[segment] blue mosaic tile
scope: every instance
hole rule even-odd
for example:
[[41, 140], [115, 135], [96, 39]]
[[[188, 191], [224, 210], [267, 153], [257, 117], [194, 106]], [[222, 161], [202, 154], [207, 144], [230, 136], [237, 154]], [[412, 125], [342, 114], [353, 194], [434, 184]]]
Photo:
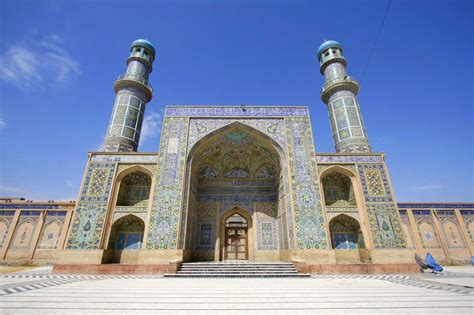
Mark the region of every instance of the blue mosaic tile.
[[57, 209], [61, 207], [58, 205], [51, 205], [31, 204], [23, 204], [19, 205], [11, 204], [1, 204], [0, 207], [0, 209], [42, 209], [40, 210]]
[[409, 209], [439, 209], [437, 208], [446, 209], [474, 209], [474, 203], [457, 203], [459, 204], [453, 203], [402, 203], [398, 203], [398, 207], [400, 208]]
[[0, 216], [14, 216], [15, 212], [16, 211], [0, 211]]
[[362, 155], [358, 156], [350, 155], [341, 155], [337, 154], [339, 155], [316, 155], [316, 161], [319, 163], [367, 163], [371, 162], [376, 163], [383, 163], [384, 161], [382, 156], [380, 155]]
[[213, 107], [211, 106], [167, 106], [165, 110], [165, 116], [172, 117], [240, 117], [281, 117], [304, 116], [308, 116], [308, 111], [307, 107], [284, 107], [262, 106], [261, 107], [255, 106], [245, 106], [245, 108], [240, 107], [226, 106]]

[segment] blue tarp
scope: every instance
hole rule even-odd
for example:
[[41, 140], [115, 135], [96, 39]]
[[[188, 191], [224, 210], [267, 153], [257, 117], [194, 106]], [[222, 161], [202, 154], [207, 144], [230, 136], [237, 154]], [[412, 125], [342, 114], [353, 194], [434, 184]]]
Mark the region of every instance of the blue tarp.
[[427, 253], [426, 256], [426, 263], [430, 268], [431, 269], [437, 272], [441, 272], [443, 271], [443, 267], [437, 263], [433, 256], [429, 253]]

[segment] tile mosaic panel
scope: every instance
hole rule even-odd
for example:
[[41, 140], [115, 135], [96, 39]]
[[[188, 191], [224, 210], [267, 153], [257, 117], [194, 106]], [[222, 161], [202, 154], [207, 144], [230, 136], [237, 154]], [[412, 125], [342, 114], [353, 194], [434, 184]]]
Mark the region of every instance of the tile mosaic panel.
[[112, 186], [116, 169], [116, 164], [112, 163], [90, 163], [86, 171], [86, 176], [83, 183], [80, 197], [73, 217], [71, 230], [67, 244], [67, 249], [99, 249], [106, 214]]
[[206, 223], [200, 223], [199, 226], [200, 227], [199, 232], [199, 241], [197, 245], [197, 249], [202, 250], [212, 250], [214, 246], [213, 245], [212, 228], [212, 224]]
[[[188, 194], [188, 190], [187, 188], [189, 184], [191, 168], [191, 160], [186, 161], [186, 171], [184, 181], [184, 196], [183, 198], [184, 202], [182, 206], [181, 214], [180, 235], [179, 240], [180, 238], [179, 249], [183, 249], [185, 245], [184, 243], [187, 238], [189, 243], [191, 239], [185, 237], [185, 231], [187, 225], [188, 227], [188, 231], [186, 231], [186, 235], [190, 235], [190, 231], [191, 225], [185, 223], [189, 220], [188, 218], [188, 213], [190, 210], [188, 209], [189, 203], [188, 205], [188, 200], [192, 198]], [[192, 190], [196, 187], [192, 184], [190, 186], [191, 190], [191, 194], [194, 194], [194, 199], [197, 193]]]
[[93, 155], [91, 159], [92, 162], [110, 162], [131, 163], [157, 163], [158, 159], [158, 154], [154, 155], [141, 155], [138, 153], [131, 155], [97, 155]]
[[232, 209], [233, 208], [237, 207], [241, 208], [249, 213], [250, 216], [252, 216], [254, 212], [254, 201], [234, 202], [225, 201], [219, 203], [219, 211], [221, 216], [227, 211]]
[[[267, 136], [281, 147], [285, 146], [284, 123], [283, 119], [203, 119], [191, 118], [188, 145], [190, 147], [201, 139], [214, 137], [212, 141], [194, 151], [196, 172], [195, 176], [200, 177], [199, 186], [191, 185], [191, 191], [196, 191], [196, 199], [201, 202], [221, 202], [224, 206], [228, 205], [232, 207], [238, 205], [251, 209], [249, 203], [256, 202], [276, 202], [276, 197], [274, 185], [274, 177], [280, 161], [280, 154], [268, 143], [267, 139], [263, 140]], [[195, 178], [190, 180], [190, 165], [188, 161], [186, 179], [194, 182]], [[187, 217], [187, 206], [185, 203], [182, 212], [182, 219]], [[180, 239], [184, 242], [184, 226], [181, 226]], [[185, 191], [185, 201], [187, 197], [187, 191]], [[207, 182], [206, 178], [212, 180]], [[184, 245], [180, 244], [180, 249]]]
[[390, 185], [386, 176], [383, 164], [359, 164], [358, 167], [359, 173], [364, 194], [366, 202], [393, 202], [393, 200], [390, 191]]
[[[26, 204], [0, 204], [0, 209], [25, 209], [42, 209], [40, 210], [47, 209], [57, 209], [61, 207], [58, 205], [53, 205], [55, 204], [50, 205], [38, 204], [33, 204], [30, 203]], [[1, 212], [0, 214], [1, 216]]]
[[97, 196], [102, 196], [104, 193], [106, 187], [105, 186], [108, 176], [111, 173], [109, 168], [95, 168], [92, 173], [91, 178], [90, 184], [87, 193], [87, 195], [96, 197]]
[[272, 117], [295, 116], [308, 116], [308, 107], [292, 107], [284, 106], [286, 107], [268, 106], [246, 106], [244, 107], [240, 106], [236, 107], [232, 106], [167, 106], [165, 109], [165, 116], [191, 117], [189, 116], [200, 117]]
[[183, 118], [165, 117], [164, 122], [163, 133], [161, 139], [158, 167], [149, 228], [148, 238], [146, 246], [149, 249], [177, 249], [178, 227], [179, 223], [180, 211], [182, 207], [182, 194], [184, 179], [184, 175], [188, 129], [189, 122], [187, 118]]
[[474, 210], [474, 203], [398, 203], [398, 207], [400, 208], [409, 209], [466, 209], [462, 211], [470, 211], [467, 209], [470, 209]]
[[86, 250], [93, 249], [99, 249], [102, 232], [104, 225], [105, 216], [107, 211], [107, 204], [93, 204], [95, 203], [88, 204], [84, 203], [77, 206], [70, 234], [67, 245], [67, 249], [82, 249]]
[[275, 203], [258, 203], [256, 206], [257, 210], [256, 214], [257, 222], [257, 250], [278, 250], [278, 242], [277, 238], [278, 234], [278, 229], [277, 225]]
[[205, 203], [199, 203], [198, 205], [196, 217], [197, 217], [197, 227], [196, 244], [195, 248], [198, 250], [214, 250], [215, 246], [216, 232], [216, 219], [218, 207], [217, 203], [210, 202]]
[[[122, 172], [128, 169], [138, 166], [140, 166], [140, 168], [144, 168], [148, 170], [153, 174], [155, 174], [156, 166], [156, 164], [145, 164], [141, 163], [137, 164], [125, 164], [119, 163], [118, 166], [116, 174], [118, 175]], [[139, 168], [138, 171], [141, 171]]]
[[109, 194], [112, 186], [114, 177], [116, 164], [112, 163], [90, 163], [90, 164], [86, 172], [86, 176], [83, 183], [81, 195], [79, 198], [79, 203], [85, 202], [88, 203], [107, 203], [109, 198]]
[[397, 209], [393, 204], [381, 204], [379, 205], [367, 205], [367, 212], [374, 241], [375, 248], [379, 249], [396, 248], [405, 248], [406, 244], [399, 219], [398, 220]]
[[[338, 210], [333, 211], [329, 211], [326, 213], [327, 221], [329, 222], [334, 218], [342, 214], [347, 215], [345, 216], [351, 217], [355, 219], [359, 222], [360, 222], [360, 216], [358, 212], [357, 207], [356, 209], [357, 211], [344, 211], [345, 208], [335, 208]], [[351, 208], [346, 208], [349, 209]]]
[[377, 163], [383, 163], [384, 161], [382, 156], [380, 155], [359, 155], [361, 156], [353, 155], [316, 155], [316, 161], [319, 163], [368, 163], [372, 162]]
[[309, 118], [305, 117], [299, 118], [291, 117], [286, 119], [286, 130], [288, 145], [289, 166], [291, 173], [291, 183], [293, 194], [296, 228], [296, 241], [298, 249], [326, 249], [328, 246], [325, 223], [323, 217], [318, 184], [315, 179], [318, 179]]
[[276, 142], [284, 149], [286, 146], [284, 131], [284, 124], [283, 119], [204, 119], [192, 118], [190, 122], [189, 140], [188, 151], [201, 139], [206, 136], [210, 135], [214, 132], [219, 131], [220, 128], [236, 123], [240, 123], [252, 127], [268, 136]]
[[282, 204], [286, 207], [281, 209], [282, 212], [281, 217], [283, 221], [282, 224], [283, 226], [287, 227], [287, 231], [280, 229], [285, 235], [283, 239], [285, 249], [289, 248], [292, 249], [295, 247], [294, 237], [295, 233], [295, 228], [293, 222], [293, 213], [291, 196], [289, 184], [290, 186], [290, 182], [289, 167], [287, 162], [282, 163], [282, 172], [283, 174], [282, 179], [283, 185], [282, 189], [284, 201]]

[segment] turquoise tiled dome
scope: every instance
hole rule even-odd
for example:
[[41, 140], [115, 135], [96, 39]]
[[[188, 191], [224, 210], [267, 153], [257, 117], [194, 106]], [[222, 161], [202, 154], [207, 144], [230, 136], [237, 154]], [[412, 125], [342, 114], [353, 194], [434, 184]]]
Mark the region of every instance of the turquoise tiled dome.
[[323, 51], [329, 48], [337, 47], [338, 48], [342, 51], [342, 46], [337, 41], [331, 40], [327, 40], [319, 46], [317, 54], [318, 54], [318, 58], [320, 59], [320, 57]]
[[150, 41], [143, 39], [137, 39], [132, 43], [132, 47], [137, 46], [142, 46], [146, 47], [150, 49], [153, 55], [154, 58], [155, 54], [155, 49], [153, 45]]

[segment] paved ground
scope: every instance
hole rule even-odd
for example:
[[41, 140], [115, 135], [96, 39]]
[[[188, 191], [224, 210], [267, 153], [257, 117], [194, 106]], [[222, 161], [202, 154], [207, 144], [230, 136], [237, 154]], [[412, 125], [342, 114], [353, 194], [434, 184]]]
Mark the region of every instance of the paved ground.
[[0, 276], [0, 314], [76, 314], [92, 313], [139, 314], [158, 313], [181, 314], [199, 313], [206, 314], [260, 313], [303, 314], [349, 314], [359, 313], [385, 314], [474, 314], [474, 287], [443, 283], [452, 279], [468, 279], [472, 282], [472, 268], [462, 272], [456, 270], [447, 272], [442, 275], [393, 276], [343, 275], [324, 275], [300, 279], [295, 278], [279, 279], [275, 278], [219, 279], [214, 278], [188, 279], [162, 278], [158, 276], [92, 276], [50, 275], [50, 267]]

